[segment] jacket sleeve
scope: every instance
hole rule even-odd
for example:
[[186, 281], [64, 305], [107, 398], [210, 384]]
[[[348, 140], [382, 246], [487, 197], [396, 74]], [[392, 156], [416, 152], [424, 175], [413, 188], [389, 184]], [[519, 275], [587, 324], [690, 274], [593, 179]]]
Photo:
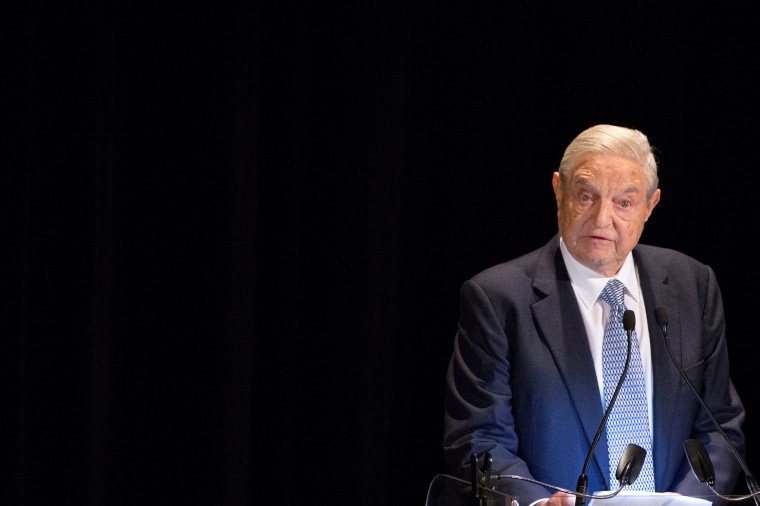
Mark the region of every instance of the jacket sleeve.
[[[463, 479], [470, 479], [472, 474], [470, 466], [473, 452], [480, 458], [488, 452], [499, 467], [493, 470], [499, 474], [532, 478], [526, 462], [517, 457], [518, 439], [511, 407], [512, 394], [510, 352], [503, 322], [482, 288], [472, 279], [463, 284], [460, 293], [460, 320], [454, 343], [454, 349], [447, 373], [445, 393], [444, 455], [448, 471]], [[506, 479], [495, 481], [496, 489], [508, 494], [520, 496], [522, 502], [531, 502], [536, 499], [550, 496], [554, 491], [525, 481]]]

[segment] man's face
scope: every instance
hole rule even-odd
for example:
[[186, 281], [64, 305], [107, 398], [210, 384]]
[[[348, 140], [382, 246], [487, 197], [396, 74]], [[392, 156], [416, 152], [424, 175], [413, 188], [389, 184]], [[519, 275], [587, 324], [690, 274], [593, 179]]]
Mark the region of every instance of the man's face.
[[592, 154], [585, 157], [572, 176], [566, 187], [561, 184], [558, 172], [554, 173], [552, 182], [558, 207], [558, 221], [560, 234], [572, 256], [583, 265], [607, 277], [614, 275], [619, 269], [627, 256], [637, 243], [643, 231], [644, 225], [660, 198], [660, 189], [656, 190], [648, 203], [646, 199], [646, 183], [642, 171], [637, 164], [626, 158], [613, 155]]

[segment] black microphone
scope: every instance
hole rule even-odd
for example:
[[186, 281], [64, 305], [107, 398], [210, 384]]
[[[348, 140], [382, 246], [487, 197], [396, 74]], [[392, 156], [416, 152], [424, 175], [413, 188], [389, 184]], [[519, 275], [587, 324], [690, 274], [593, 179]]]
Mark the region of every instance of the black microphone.
[[655, 319], [661, 331], [671, 360], [678, 370], [681, 376], [703, 408], [709, 417], [717, 431], [721, 434], [734, 456], [742, 467], [750, 494], [738, 497], [726, 497], [717, 492], [714, 487], [715, 477], [712, 463], [702, 441], [694, 439], [690, 439], [684, 442], [684, 448], [694, 475], [701, 482], [706, 482], [709, 488], [720, 498], [730, 501], [740, 501], [752, 497], [756, 505], [760, 506], [760, 486], [750, 471], [735, 445], [731, 440], [717, 421], [703, 400], [678, 362], [672, 350], [667, 331], [669, 320], [667, 312], [664, 308], [658, 306], [655, 310]]
[[[587, 470], [596, 447], [600, 439], [608, 418], [622, 386], [627, 375], [631, 356], [632, 334], [635, 327], [635, 313], [631, 310], [625, 310], [622, 319], [624, 328], [627, 334], [627, 354], [624, 368], [613, 394], [607, 407], [599, 427], [595, 435], [584, 463], [582, 471], [578, 479], [576, 490], [576, 506], [584, 506], [588, 484]], [[633, 483], [637, 477], [643, 466], [646, 450], [631, 443], [621, 459], [616, 472], [617, 479], [621, 481], [621, 489], [624, 485]], [[628, 456], [630, 447], [636, 447], [641, 451], [634, 451]], [[630, 462], [624, 462], [626, 456], [634, 460]]]

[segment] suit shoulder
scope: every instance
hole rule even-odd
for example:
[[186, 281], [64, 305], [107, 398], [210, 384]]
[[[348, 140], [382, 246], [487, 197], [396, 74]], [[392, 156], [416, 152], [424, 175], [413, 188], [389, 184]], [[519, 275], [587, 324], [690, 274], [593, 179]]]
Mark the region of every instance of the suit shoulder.
[[541, 251], [541, 249], [538, 249], [507, 261], [491, 266], [479, 272], [470, 279], [481, 285], [488, 285], [492, 283], [501, 284], [506, 282], [515, 283], [520, 279], [529, 280], [533, 278]]
[[649, 260], [654, 260], [663, 264], [687, 265], [691, 267], [707, 267], [703, 262], [681, 251], [670, 248], [644, 244], [638, 244], [634, 251], [642, 258]]
[[649, 245], [638, 245], [634, 250], [634, 257], [640, 271], [646, 275], [667, 278], [684, 282], [689, 278], [700, 283], [707, 283], [716, 282], [716, 277], [713, 269], [703, 262], [683, 252], [669, 248]]

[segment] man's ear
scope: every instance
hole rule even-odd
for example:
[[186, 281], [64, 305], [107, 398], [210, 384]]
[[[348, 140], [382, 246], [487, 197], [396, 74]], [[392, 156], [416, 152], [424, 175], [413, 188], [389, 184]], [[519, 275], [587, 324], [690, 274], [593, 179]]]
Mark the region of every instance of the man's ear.
[[555, 194], [555, 198], [558, 208], [560, 205], [562, 194], [562, 187], [559, 172], [555, 171], [552, 177], [552, 186]]
[[648, 219], [659, 202], [661, 197], [661, 189], [657, 188], [653, 194], [648, 203], [647, 218], [646, 216], [647, 221]]

